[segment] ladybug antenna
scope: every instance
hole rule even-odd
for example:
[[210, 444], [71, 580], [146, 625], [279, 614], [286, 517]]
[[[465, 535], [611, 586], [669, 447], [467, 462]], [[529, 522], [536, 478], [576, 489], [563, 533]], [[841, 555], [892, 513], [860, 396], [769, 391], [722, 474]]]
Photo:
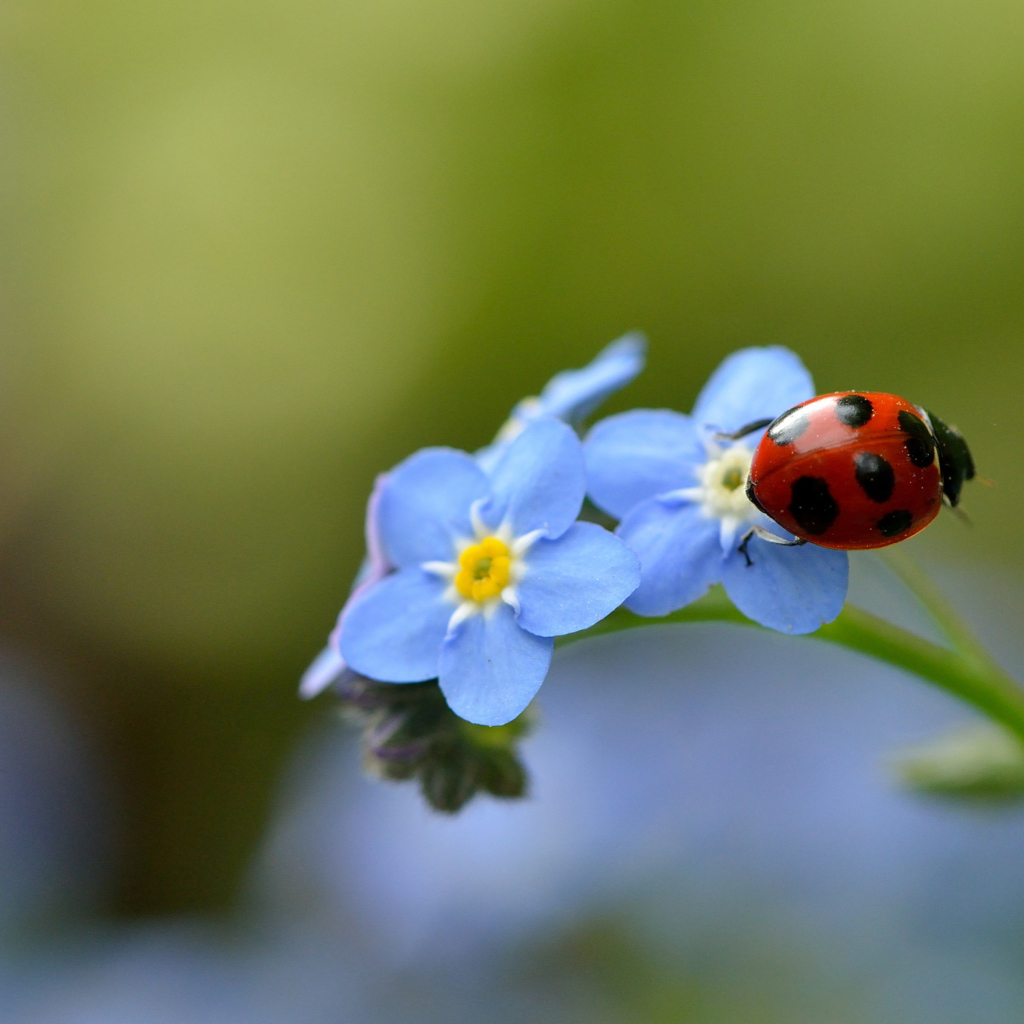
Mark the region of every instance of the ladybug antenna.
[[770, 425], [774, 421], [771, 417], [750, 422], [733, 432], [716, 431], [714, 436], [718, 439], [735, 441], [754, 433]]

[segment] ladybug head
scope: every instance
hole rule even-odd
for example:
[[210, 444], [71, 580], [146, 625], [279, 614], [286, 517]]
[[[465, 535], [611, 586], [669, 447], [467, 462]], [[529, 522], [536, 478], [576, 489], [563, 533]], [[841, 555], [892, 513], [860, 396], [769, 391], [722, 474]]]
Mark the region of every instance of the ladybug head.
[[956, 428], [948, 425], [929, 411], [927, 415], [931, 425], [938, 453], [944, 494], [951, 508], [957, 506], [964, 481], [973, 479], [975, 475], [974, 461], [964, 437]]

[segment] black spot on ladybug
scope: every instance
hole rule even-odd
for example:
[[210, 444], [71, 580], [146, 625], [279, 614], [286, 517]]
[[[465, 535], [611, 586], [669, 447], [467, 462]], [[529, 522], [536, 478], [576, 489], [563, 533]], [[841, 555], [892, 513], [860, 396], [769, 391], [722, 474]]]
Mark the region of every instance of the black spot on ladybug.
[[879, 530], [884, 537], [894, 537], [908, 529], [913, 521], [912, 513], [906, 510], [898, 510], [887, 513], [879, 519], [877, 525]]
[[872, 501], [883, 503], [889, 500], [895, 487], [895, 473], [887, 460], [876, 454], [868, 452], [858, 452], [854, 458], [856, 479], [863, 491]]
[[757, 509], [763, 513], [768, 514], [756, 496], [754, 488], [753, 481], [748, 477], [745, 492], [747, 498]]
[[838, 516], [840, 509], [830, 492], [827, 482], [820, 477], [802, 476], [793, 483], [791, 489], [791, 501], [788, 510], [800, 527], [808, 533], [817, 535], [825, 533]]
[[913, 464], [924, 469], [933, 464], [935, 453], [935, 445], [932, 435], [925, 423], [917, 415], [902, 409], [897, 416], [901, 430], [909, 435], [905, 440], [905, 445], [908, 457]]
[[776, 445], [783, 446], [790, 444], [803, 434], [809, 423], [808, 418], [802, 409], [790, 409], [777, 418], [768, 428], [767, 435]]
[[859, 395], [847, 395], [839, 399], [835, 406], [835, 412], [838, 419], [847, 426], [854, 428], [861, 427], [869, 421], [873, 413], [873, 406], [869, 399]]

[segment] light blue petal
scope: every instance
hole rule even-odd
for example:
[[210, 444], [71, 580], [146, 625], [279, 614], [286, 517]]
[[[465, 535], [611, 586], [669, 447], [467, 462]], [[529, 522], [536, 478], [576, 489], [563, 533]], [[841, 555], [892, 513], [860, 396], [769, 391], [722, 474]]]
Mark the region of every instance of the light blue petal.
[[380, 530], [379, 515], [380, 504], [389, 481], [391, 474], [381, 473], [377, 477], [367, 505], [364, 520], [364, 534], [366, 546], [366, 555], [353, 586], [353, 592], [382, 578], [390, 572], [395, 566], [390, 563], [384, 548]]
[[384, 553], [393, 565], [403, 568], [434, 560], [453, 560], [453, 539], [473, 535], [468, 512], [473, 502], [488, 493], [487, 477], [467, 453], [447, 448], [428, 448], [415, 453], [391, 471], [381, 493], [377, 510], [377, 524]]
[[560, 535], [575, 521], [581, 507], [585, 491], [585, 474], [581, 444], [574, 431], [563, 422], [553, 419], [542, 419], [529, 426], [508, 446], [491, 475], [492, 498], [480, 509], [484, 521], [494, 527], [507, 520], [516, 536], [542, 528], [551, 539]]
[[307, 700], [319, 695], [325, 689], [344, 671], [346, 664], [340, 654], [331, 644], [324, 648], [305, 672], [300, 682], [299, 693], [300, 698]]
[[622, 518], [628, 511], [641, 502], [668, 491], [696, 485], [695, 467], [705, 462], [706, 453], [691, 419], [683, 414], [668, 410], [635, 410], [603, 419], [591, 429], [583, 446], [589, 495], [596, 505], [617, 518]]
[[340, 634], [341, 655], [350, 667], [361, 674], [380, 681], [397, 683], [425, 681], [437, 677], [442, 643], [455, 606], [443, 597], [448, 584], [439, 578], [418, 568], [408, 568], [389, 576], [372, 587], [347, 610]]
[[383, 562], [379, 567], [375, 566], [373, 561], [367, 553], [361, 562], [351, 586], [350, 590], [350, 594], [355, 594], [367, 581], [376, 582], [388, 573]]
[[440, 686], [451, 709], [461, 717], [473, 723], [490, 726], [503, 725], [517, 717], [527, 706], [540, 687], [548, 671], [553, 651], [554, 640], [536, 636], [519, 627], [509, 606], [502, 604], [489, 617], [479, 614], [463, 622], [452, 637], [445, 640], [440, 659]]
[[495, 442], [476, 451], [473, 456], [477, 464], [485, 474], [490, 475], [493, 471], [505, 450], [508, 446], [508, 442], [495, 441]]
[[774, 418], [793, 406], [815, 396], [812, 378], [797, 355], [782, 346], [747, 348], [733, 353], [718, 366], [698, 396], [692, 415], [697, 425], [708, 425], [725, 432], [735, 431], [755, 420]]
[[503, 453], [518, 433], [537, 420], [547, 417], [556, 418], [575, 426], [589, 415], [610, 395], [633, 380], [643, 368], [646, 358], [647, 338], [639, 332], [632, 332], [610, 344], [587, 366], [579, 370], [564, 371], [551, 378], [539, 397], [525, 399], [517, 404], [493, 443], [475, 452], [474, 458], [486, 474], [491, 474]]
[[655, 498], [636, 507], [620, 523], [617, 534], [641, 559], [641, 583], [625, 603], [626, 607], [640, 615], [660, 616], [681, 608], [702, 596], [719, 579], [722, 566], [719, 519], [705, 518], [700, 506], [690, 503], [679, 504]]
[[515, 589], [522, 609], [516, 620], [521, 627], [539, 636], [557, 636], [587, 628], [602, 619], [622, 603], [636, 588], [641, 580], [639, 558], [620, 540], [596, 524], [577, 522], [556, 541], [541, 540], [532, 547], [525, 558], [526, 573]]
[[848, 557], [846, 552], [823, 548], [810, 544], [798, 547], [780, 547], [754, 537], [750, 541], [749, 554], [753, 564], [748, 567], [739, 551], [733, 551], [724, 562], [722, 580], [729, 597], [742, 613], [760, 624], [784, 633], [803, 634], [812, 632], [839, 616], [846, 597], [848, 581]]
[[607, 346], [583, 369], [564, 371], [554, 376], [543, 389], [539, 399], [540, 413], [556, 417], [572, 424], [577, 423], [589, 416], [606, 398], [632, 381], [643, 369], [646, 357], [647, 338], [639, 332], [630, 332]]

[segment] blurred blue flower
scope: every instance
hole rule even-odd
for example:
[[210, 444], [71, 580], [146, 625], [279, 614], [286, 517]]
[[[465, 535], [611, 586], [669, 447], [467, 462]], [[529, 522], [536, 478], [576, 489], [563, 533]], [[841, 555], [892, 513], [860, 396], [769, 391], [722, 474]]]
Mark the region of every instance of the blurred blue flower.
[[500, 429], [493, 443], [477, 452], [475, 457], [485, 472], [492, 472], [505, 448], [531, 423], [546, 416], [559, 419], [575, 427], [595, 410], [606, 398], [635, 379], [645, 365], [647, 340], [640, 332], [631, 332], [609, 344], [585, 368], [560, 372], [549, 381], [538, 397], [527, 397], [516, 405], [509, 418]]
[[642, 583], [625, 604], [640, 615], [663, 616], [702, 596], [713, 583], [721, 582], [736, 607], [751, 619], [774, 629], [793, 634], [810, 633], [840, 614], [848, 586], [847, 553], [814, 546], [780, 547], [753, 537], [750, 543], [751, 565], [738, 550], [739, 536], [752, 525], [760, 525], [789, 540], [791, 536], [757, 510], [745, 496], [746, 476], [760, 432], [735, 441], [723, 441], [720, 435], [736, 432], [751, 421], [771, 419], [815, 394], [811, 376], [796, 355], [781, 347], [748, 348], [732, 354], [715, 371], [699, 395], [691, 417], [670, 410], [635, 410], [599, 421], [590, 432], [584, 446], [590, 497], [598, 506], [621, 521], [616, 533], [640, 556]]
[[[472, 1014], [461, 999], [483, 985], [502, 1022], [535, 1019], [554, 977], [564, 969], [578, 986], [575, 956], [563, 967], [551, 954], [554, 937], [631, 907], [629, 920], [682, 974], [716, 965], [710, 990], [739, 990], [750, 981], [741, 953], [747, 941], [763, 942], [773, 970], [788, 959], [798, 986], [825, 993], [820, 1011], [794, 1014], [791, 1006], [766, 1012], [765, 1021], [820, 1021], [849, 988], [851, 965], [856, 965], [858, 1009], [841, 1018], [851, 1023], [997, 1024], [1018, 1018], [1022, 986], [1016, 953], [1024, 902], [1024, 816], [1020, 809], [956, 811], [938, 801], [915, 799], [888, 782], [884, 767], [893, 749], [964, 722], [963, 706], [894, 668], [832, 645], [792, 643], [780, 634], [712, 622], [633, 630], [566, 645], [556, 652], [544, 697], [543, 724], [523, 745], [534, 780], [529, 801], [475, 801], [456, 817], [434, 814], [409, 786], [381, 786], [358, 775], [359, 750], [329, 720], [299, 760], [261, 861], [261, 879], [279, 902], [304, 899], [340, 919], [360, 921], [376, 967], [437, 981], [437, 1018], [417, 1007], [416, 1022], [492, 1019], [486, 1011]], [[1019, 629], [1024, 591], [1012, 575], [952, 576], [963, 608], [1016, 675], [1024, 665], [1024, 640]], [[909, 593], [879, 564], [882, 579], [863, 590], [866, 556], [851, 558], [851, 600], [874, 611], [887, 599], [912, 628], [917, 613]], [[533, 1002], [517, 1015], [508, 1011], [516, 992], [504, 950], [522, 964], [525, 947], [546, 970], [519, 994]], [[587, 988], [580, 1007], [542, 1017], [563, 1022], [603, 1020]], [[616, 1002], [612, 1019], [649, 1020]], [[701, 1022], [749, 1017], [708, 1012]]]
[[348, 598], [339, 615], [337, 623], [328, 640], [328, 644], [304, 673], [300, 682], [299, 693], [303, 699], [310, 699], [323, 691], [343, 673], [347, 667], [340, 652], [339, 641], [341, 626], [353, 602], [363, 593], [390, 573], [393, 568], [385, 553], [377, 523], [377, 508], [389, 474], [379, 474], [367, 505], [364, 528], [367, 552]]
[[382, 487], [375, 517], [384, 551], [398, 570], [368, 587], [350, 606], [341, 625], [340, 654], [354, 671], [379, 681], [401, 683], [437, 679], [451, 709], [467, 720], [484, 725], [504, 725], [522, 712], [546, 678], [555, 636], [584, 629], [606, 616], [634, 590], [640, 580], [638, 560], [622, 542], [595, 524], [575, 522], [586, 490], [581, 444], [570, 427], [550, 417], [531, 424], [505, 449], [489, 477], [469, 454], [445, 448], [423, 449], [392, 470]]

